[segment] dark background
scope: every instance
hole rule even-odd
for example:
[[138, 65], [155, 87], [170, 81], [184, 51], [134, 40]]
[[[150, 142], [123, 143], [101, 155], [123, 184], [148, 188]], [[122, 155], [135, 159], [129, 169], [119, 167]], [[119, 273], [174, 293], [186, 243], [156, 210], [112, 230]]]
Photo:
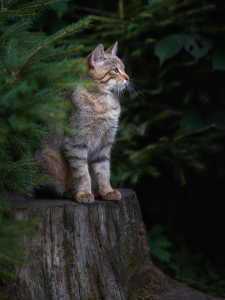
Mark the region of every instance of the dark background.
[[[102, 0], [95, 1], [83, 0], [64, 3], [57, 9], [45, 13], [34, 24], [34, 28], [51, 34], [69, 24], [87, 15], [93, 20], [90, 28], [63, 42], [68, 44], [78, 42], [84, 45], [83, 56], [85, 56], [101, 42], [106, 49], [117, 40], [119, 44], [118, 56], [122, 57], [126, 53], [126, 71], [138, 86], [136, 98], [132, 99], [127, 92], [121, 102], [123, 107], [119, 132], [112, 156], [112, 179], [114, 187], [133, 188], [137, 194], [147, 229], [152, 258], [156, 265], [172, 276], [190, 285], [217, 296], [225, 297], [225, 253], [224, 233], [225, 223], [223, 202], [225, 198], [224, 186], [225, 174], [224, 132], [225, 124], [225, 5], [218, 1], [202, 0], [189, 1], [175, 0], [124, 1]], [[163, 46], [171, 56], [160, 65], [159, 59], [155, 53], [157, 44], [164, 38], [174, 34], [192, 37], [193, 44], [186, 49], [182, 47], [179, 51], [171, 50], [171, 40]], [[207, 47], [201, 38], [211, 42], [211, 46], [202, 54]]]

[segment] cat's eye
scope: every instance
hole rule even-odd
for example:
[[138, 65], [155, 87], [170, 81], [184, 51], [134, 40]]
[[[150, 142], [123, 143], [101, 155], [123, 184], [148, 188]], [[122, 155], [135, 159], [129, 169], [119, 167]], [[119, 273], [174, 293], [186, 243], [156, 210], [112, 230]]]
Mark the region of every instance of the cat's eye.
[[113, 71], [117, 73], [119, 73], [119, 72], [118, 68], [114, 68]]

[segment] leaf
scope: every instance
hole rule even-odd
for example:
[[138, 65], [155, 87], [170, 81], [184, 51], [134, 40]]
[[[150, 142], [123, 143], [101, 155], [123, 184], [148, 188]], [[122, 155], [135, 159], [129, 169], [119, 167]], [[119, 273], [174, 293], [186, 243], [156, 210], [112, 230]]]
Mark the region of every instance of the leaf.
[[150, 125], [149, 119], [148, 121], [146, 121], [139, 125], [138, 129], [139, 129], [141, 135], [144, 136], [145, 133], [148, 126], [149, 125]]
[[157, 43], [155, 47], [155, 54], [159, 57], [160, 61], [160, 66], [161, 66], [163, 62], [167, 59], [171, 58], [177, 54], [181, 49], [184, 45], [186, 40], [186, 35], [181, 35], [173, 34], [175, 35], [170, 35], [164, 38]]
[[150, 231], [149, 233], [151, 236], [156, 235], [162, 234], [164, 230], [165, 229], [163, 225], [155, 224], [157, 225], [154, 225], [152, 226]]
[[212, 59], [213, 65], [213, 71], [216, 70], [225, 70], [225, 51], [215, 51], [213, 55], [213, 61]]
[[212, 48], [213, 44], [213, 41], [198, 34], [194, 34], [196, 35], [190, 35], [186, 37], [186, 41], [184, 47], [187, 52], [195, 57], [196, 62], [201, 57], [202, 57], [207, 54], [210, 48]]
[[157, 170], [158, 169], [152, 166], [148, 165], [145, 169], [145, 172], [156, 178], [160, 176], [162, 174]]
[[209, 273], [210, 278], [214, 281], [218, 281], [220, 278], [219, 274], [218, 274], [213, 270], [209, 270], [208, 275]]
[[189, 279], [196, 280], [198, 277], [194, 271], [193, 271], [192, 267], [186, 265], [184, 266], [183, 267], [181, 271], [181, 277]]
[[154, 240], [154, 247], [157, 248], [168, 248], [172, 246], [172, 244], [168, 241], [166, 237], [162, 236], [158, 239], [156, 240]]
[[157, 248], [157, 250], [150, 249], [150, 253], [161, 261], [168, 262], [169, 262], [171, 257], [171, 253], [170, 253], [166, 250], [162, 249], [158, 248], [160, 249]]

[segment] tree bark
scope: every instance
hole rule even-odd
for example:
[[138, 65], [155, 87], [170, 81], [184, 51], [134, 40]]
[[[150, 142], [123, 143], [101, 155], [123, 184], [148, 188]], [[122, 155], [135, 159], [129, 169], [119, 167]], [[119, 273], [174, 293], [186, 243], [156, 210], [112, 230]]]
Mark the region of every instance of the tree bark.
[[33, 236], [24, 236], [23, 241], [24, 257], [27, 265], [21, 267], [17, 266], [16, 270], [19, 280], [8, 285], [7, 292], [9, 299], [34, 300], [103, 300], [123, 300], [128, 299], [136, 288], [140, 288], [143, 283], [149, 280], [151, 267], [145, 229], [136, 195], [132, 190], [121, 190], [123, 199], [117, 202], [97, 200], [90, 204], [79, 204], [72, 200], [50, 200], [22, 198], [11, 194], [6, 198], [15, 206], [15, 219], [39, 219], [39, 224]]
[[142, 288], [135, 291], [130, 299], [131, 300], [142, 300], [140, 299], [149, 300], [225, 300], [223, 299], [214, 297], [201, 292], [183, 284], [171, 278], [160, 270], [151, 262], [151, 279], [148, 283], [143, 285]]
[[151, 300], [215, 300], [217, 299], [188, 287], [172, 279], [161, 271], [150, 262], [145, 226], [143, 222], [139, 205], [136, 195], [132, 190], [120, 190], [123, 199], [116, 202], [112, 201], [96, 200], [90, 204], [79, 204], [72, 200], [36, 199], [23, 198], [11, 193], [7, 194], [8, 201], [14, 206], [14, 217], [20, 220], [39, 219], [39, 224], [32, 236], [24, 236], [22, 244], [26, 266], [16, 266], [17, 281], [8, 281], [1, 290], [11, 300], [138, 300], [142, 299]]

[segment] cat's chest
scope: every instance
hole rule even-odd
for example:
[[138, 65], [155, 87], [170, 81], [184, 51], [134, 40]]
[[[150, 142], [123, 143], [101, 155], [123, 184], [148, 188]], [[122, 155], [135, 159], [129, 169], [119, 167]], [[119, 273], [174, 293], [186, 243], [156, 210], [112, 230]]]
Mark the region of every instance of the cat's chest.
[[105, 126], [109, 125], [114, 122], [117, 122], [118, 118], [120, 114], [120, 105], [118, 100], [114, 97], [113, 98], [113, 94], [109, 93], [110, 94], [105, 94], [105, 95], [93, 100], [88, 102], [86, 107], [83, 108], [85, 108], [84, 113], [84, 117], [87, 113], [90, 119], [90, 120], [93, 125], [100, 125], [104, 127]]

